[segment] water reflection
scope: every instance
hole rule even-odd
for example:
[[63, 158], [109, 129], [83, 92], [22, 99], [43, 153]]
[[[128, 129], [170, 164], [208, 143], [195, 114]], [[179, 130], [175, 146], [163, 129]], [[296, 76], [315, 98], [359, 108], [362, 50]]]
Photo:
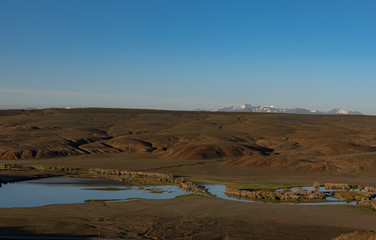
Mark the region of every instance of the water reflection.
[[133, 186], [128, 183], [107, 179], [77, 178], [54, 177], [20, 182], [8, 184], [3, 184], [0, 190], [0, 208], [21, 207], [30, 207], [41, 206], [51, 204], [81, 203], [90, 200], [109, 200], [124, 201], [134, 199], [170, 199], [180, 195], [189, 194], [176, 186]]

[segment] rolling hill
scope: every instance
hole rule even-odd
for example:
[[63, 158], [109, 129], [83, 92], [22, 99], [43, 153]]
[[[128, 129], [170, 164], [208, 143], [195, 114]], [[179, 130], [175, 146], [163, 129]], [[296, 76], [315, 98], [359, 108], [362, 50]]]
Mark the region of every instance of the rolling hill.
[[33, 159], [52, 158], [66, 156], [126, 153], [148, 153], [162, 159], [175, 159], [212, 161], [217, 160], [229, 165], [242, 165], [250, 167], [263, 167], [282, 168], [313, 171], [317, 172], [324, 171], [346, 173], [361, 172], [374, 167], [376, 156], [376, 117], [356, 115], [316, 115], [274, 114], [238, 112], [159, 111], [154, 110], [85, 108], [81, 109], [6, 110], [0, 112], [0, 158], [8, 160], [17, 159]]

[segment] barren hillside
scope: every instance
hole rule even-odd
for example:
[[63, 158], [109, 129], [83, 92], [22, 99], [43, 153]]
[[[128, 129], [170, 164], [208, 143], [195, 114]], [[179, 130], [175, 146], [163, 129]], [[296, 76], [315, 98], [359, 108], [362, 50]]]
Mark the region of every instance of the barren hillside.
[[195, 112], [118, 109], [74, 109], [14, 110], [0, 111], [0, 159], [23, 159], [46, 158], [75, 155], [115, 153], [120, 152], [150, 152], [161, 158], [180, 159], [200, 159], [209, 161], [213, 159], [222, 159], [226, 164], [252, 166], [265, 166], [300, 169], [314, 171], [328, 171], [348, 173], [361, 171], [374, 165], [376, 157], [376, 117], [366, 116], [316, 115], [274, 114], [252, 113]]

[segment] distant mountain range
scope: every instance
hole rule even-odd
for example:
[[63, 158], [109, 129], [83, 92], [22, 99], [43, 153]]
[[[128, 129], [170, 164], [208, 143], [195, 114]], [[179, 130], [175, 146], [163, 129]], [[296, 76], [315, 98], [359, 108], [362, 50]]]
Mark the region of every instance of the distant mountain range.
[[211, 110], [209, 111], [217, 112], [215, 111], [222, 112], [253, 112], [274, 113], [283, 113], [304, 114], [333, 114], [354, 115], [362, 115], [362, 113], [355, 111], [351, 111], [340, 109], [334, 109], [327, 112], [323, 111], [315, 110], [309, 110], [301, 108], [280, 108], [273, 106], [255, 106], [248, 104], [242, 104], [244, 105], [235, 106], [231, 106], [223, 108]]

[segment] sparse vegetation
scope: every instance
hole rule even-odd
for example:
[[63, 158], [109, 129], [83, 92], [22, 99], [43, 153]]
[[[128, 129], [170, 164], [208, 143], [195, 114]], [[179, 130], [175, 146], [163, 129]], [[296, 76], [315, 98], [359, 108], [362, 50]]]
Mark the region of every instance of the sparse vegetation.
[[128, 190], [131, 188], [124, 188], [116, 187], [118, 188], [112, 187], [108, 187], [104, 188], [84, 188], [81, 190], [87, 190], [102, 191], [119, 191]]
[[[364, 191], [362, 191], [363, 187], [361, 185], [355, 186], [356, 185], [342, 184], [326, 184], [324, 185], [329, 187], [329, 189], [336, 190], [340, 190], [342, 191], [334, 192], [334, 197], [340, 198], [341, 199], [347, 202], [352, 202], [356, 201], [358, 205], [364, 206], [376, 210], [376, 188], [368, 186], [364, 187]], [[357, 189], [357, 191], [353, 190]]]
[[367, 192], [371, 192], [376, 193], [376, 187], [374, 187], [366, 186], [365, 188], [364, 186], [364, 191]]
[[193, 178], [192, 181], [209, 183], [226, 185], [227, 186], [238, 189], [248, 189], [259, 190], [274, 191], [280, 189], [288, 189], [298, 186], [295, 184], [287, 184], [279, 183], [267, 182], [261, 181], [263, 182], [258, 182], [250, 180], [239, 181], [235, 180], [210, 179], [202, 178]]
[[314, 182], [313, 187], [316, 192], [318, 192], [320, 187], [320, 186], [319, 182]]
[[120, 201], [123, 199], [91, 199], [83, 201], [86, 203], [95, 203], [100, 202], [98, 203], [111, 202], [116, 201]]
[[347, 191], [353, 188], [354, 188], [354, 186], [347, 184], [330, 183], [325, 183], [325, 188], [328, 190], [340, 190]]
[[117, 179], [124, 181], [135, 182], [140, 183], [140, 180], [144, 184], [145, 182], [150, 183], [164, 183], [173, 184], [178, 186], [186, 191], [191, 192], [198, 192], [210, 195], [210, 193], [208, 193], [206, 188], [200, 185], [188, 180], [184, 178], [177, 177], [171, 174], [154, 173], [144, 172], [124, 171], [109, 169], [88, 169], [89, 173], [95, 176], [104, 177], [114, 177]]
[[359, 202], [362, 198], [363, 197], [362, 193], [351, 191], [340, 191], [338, 192], [334, 192], [334, 197], [341, 199], [347, 202], [352, 202], [356, 201]]
[[179, 199], [194, 198], [208, 198], [208, 196], [207, 195], [199, 194], [183, 194], [185, 195], [180, 195], [175, 197], [175, 199]]
[[[108, 169], [101, 169], [97, 168], [93, 169], [76, 168], [58, 167], [48, 167], [34, 166], [14, 164], [2, 164], [0, 167], [5, 170], [10, 170], [17, 169], [15, 170], [36, 169], [45, 172], [61, 173], [68, 174], [74, 174], [78, 176], [83, 176], [94, 177], [111, 178], [116, 180], [125, 181], [140, 185], [149, 184], [153, 185], [154, 184], [171, 184], [176, 185], [182, 189], [188, 192], [197, 192], [208, 195], [211, 195], [204, 186], [202, 186], [186, 179], [185, 178], [177, 177], [172, 174], [155, 173], [145, 172], [120, 170]], [[47, 176], [52, 176], [50, 175], [44, 175]]]
[[278, 191], [280, 192], [272, 191], [257, 191], [243, 190], [227, 187], [225, 190], [225, 194], [234, 197], [242, 199], [247, 199], [259, 201], [285, 202], [302, 202], [321, 201], [325, 200], [325, 194], [321, 192], [317, 192], [310, 190], [304, 190], [300, 188], [296, 190], [292, 191]]

